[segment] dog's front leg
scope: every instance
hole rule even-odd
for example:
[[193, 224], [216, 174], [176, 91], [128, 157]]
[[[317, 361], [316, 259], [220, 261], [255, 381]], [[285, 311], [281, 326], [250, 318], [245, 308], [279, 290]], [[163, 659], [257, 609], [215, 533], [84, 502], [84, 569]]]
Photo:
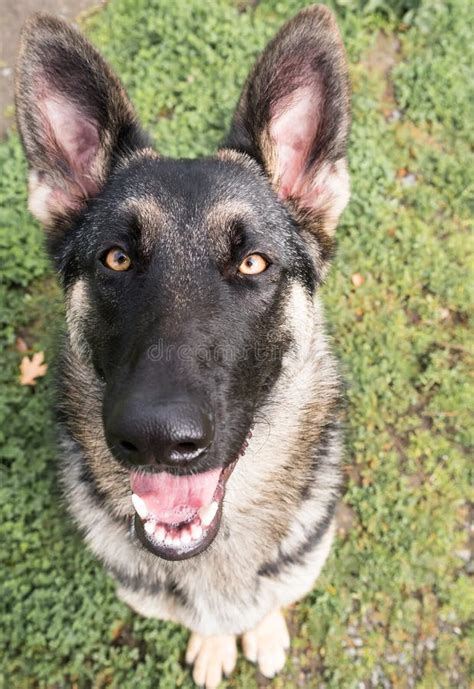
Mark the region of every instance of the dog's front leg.
[[260, 671], [265, 677], [270, 678], [274, 677], [278, 672], [282, 670], [286, 659], [286, 651], [289, 649], [290, 639], [285, 619], [281, 611], [277, 610], [268, 615], [253, 629], [242, 635], [242, 646], [245, 657], [250, 661], [257, 664]]
[[193, 678], [197, 685], [209, 689], [216, 689], [222, 679], [223, 674], [227, 676], [233, 671], [236, 663], [237, 655], [236, 637], [233, 635], [226, 635], [205, 637], [195, 633], [192, 633], [188, 643], [186, 655], [186, 662], [193, 665]]

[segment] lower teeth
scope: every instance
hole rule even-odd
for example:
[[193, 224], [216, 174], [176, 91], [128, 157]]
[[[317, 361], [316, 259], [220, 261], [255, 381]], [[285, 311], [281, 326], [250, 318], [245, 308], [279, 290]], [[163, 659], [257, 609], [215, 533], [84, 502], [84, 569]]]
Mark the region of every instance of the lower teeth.
[[164, 543], [165, 545], [177, 547], [181, 545], [185, 546], [190, 544], [193, 541], [198, 541], [203, 536], [203, 527], [209, 526], [210, 522], [207, 518], [207, 523], [202, 524], [199, 514], [192, 523], [181, 528], [172, 528], [168, 530], [165, 525], [157, 524], [154, 520], [150, 519], [144, 522], [144, 529], [148, 535], [158, 542]]

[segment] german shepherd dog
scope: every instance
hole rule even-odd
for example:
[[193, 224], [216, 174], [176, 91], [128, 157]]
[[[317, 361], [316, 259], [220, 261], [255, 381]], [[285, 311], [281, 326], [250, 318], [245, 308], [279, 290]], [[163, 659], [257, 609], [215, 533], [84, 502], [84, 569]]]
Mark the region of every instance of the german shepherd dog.
[[118, 583], [118, 596], [141, 615], [180, 622], [192, 631], [186, 655], [196, 683], [211, 689], [236, 665], [236, 638], [241, 635], [244, 654], [269, 678], [282, 669], [290, 640], [282, 610], [310, 591], [331, 547], [336, 506], [341, 490], [341, 382], [326, 336], [319, 293], [333, 250], [333, 231], [350, 195], [346, 153], [350, 116], [348, 76], [343, 45], [333, 15], [325, 6], [310, 6], [285, 25], [261, 55], [244, 86], [225, 142], [211, 158], [173, 160], [158, 155], [142, 130], [122, 85], [99, 54], [82, 36], [58, 18], [36, 14], [23, 29], [18, 65], [16, 98], [19, 128], [29, 165], [29, 208], [45, 227], [48, 247], [65, 293], [67, 324], [60, 369], [58, 411], [62, 450], [61, 475], [67, 506], [91, 548]]

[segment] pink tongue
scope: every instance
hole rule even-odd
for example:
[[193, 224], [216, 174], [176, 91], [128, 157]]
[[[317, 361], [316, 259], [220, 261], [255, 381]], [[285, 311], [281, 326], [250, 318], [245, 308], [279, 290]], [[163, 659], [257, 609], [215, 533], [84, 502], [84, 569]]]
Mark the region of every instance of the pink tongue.
[[131, 478], [131, 484], [132, 492], [136, 494], [145, 502], [150, 516], [158, 522], [169, 524], [175, 524], [192, 519], [200, 508], [211, 503], [215, 492], [222, 469], [218, 468], [210, 471], [193, 475], [181, 476], [176, 476], [163, 472], [156, 474], [148, 474], [132, 473]]

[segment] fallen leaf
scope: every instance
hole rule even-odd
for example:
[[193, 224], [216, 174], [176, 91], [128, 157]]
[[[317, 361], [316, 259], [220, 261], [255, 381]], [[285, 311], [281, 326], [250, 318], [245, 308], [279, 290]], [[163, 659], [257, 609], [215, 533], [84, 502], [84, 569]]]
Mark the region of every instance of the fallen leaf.
[[353, 285], [357, 288], [363, 285], [365, 281], [365, 278], [359, 273], [354, 273], [351, 278]]
[[31, 359], [27, 356], [23, 357], [20, 366], [20, 385], [28, 385], [32, 386], [36, 384], [36, 379], [45, 375], [49, 366], [44, 361], [44, 354], [42, 351], [34, 354]]

